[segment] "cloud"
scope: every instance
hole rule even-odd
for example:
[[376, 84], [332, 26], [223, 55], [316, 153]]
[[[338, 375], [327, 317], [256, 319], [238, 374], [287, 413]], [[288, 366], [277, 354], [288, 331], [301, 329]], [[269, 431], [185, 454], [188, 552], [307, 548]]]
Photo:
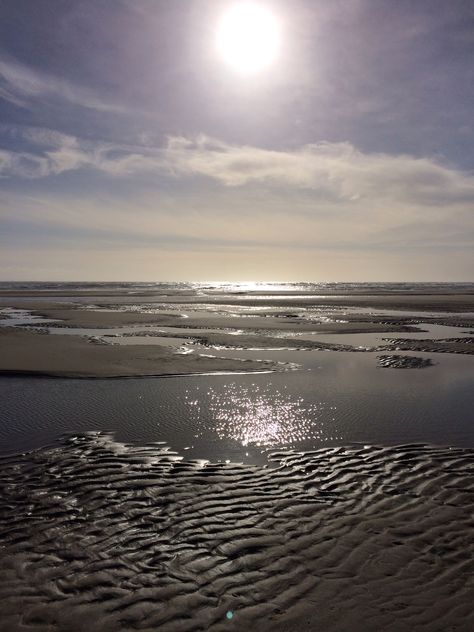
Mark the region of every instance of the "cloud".
[[36, 70], [15, 61], [0, 59], [0, 98], [10, 102], [17, 106], [25, 108], [31, 107], [33, 102], [38, 99], [59, 99], [81, 107], [103, 112], [122, 113], [127, 109], [118, 104], [110, 102], [101, 98], [93, 91], [85, 87], [77, 85], [47, 73]]
[[179, 137], [171, 138], [164, 153], [170, 169], [179, 174], [198, 174], [213, 178], [228, 186], [240, 186], [250, 183], [259, 182], [284, 185], [296, 188], [322, 191], [342, 199], [352, 200], [376, 198], [380, 199], [393, 198], [435, 204], [450, 202], [474, 201], [474, 177], [428, 158], [418, 158], [407, 155], [393, 155], [378, 153], [363, 153], [349, 143], [327, 143], [308, 144], [294, 151], [276, 151], [246, 146], [234, 146], [202, 136], [194, 140]]
[[20, 131], [22, 138], [32, 144], [39, 147], [34, 151], [25, 151], [19, 152], [8, 150], [0, 150], [0, 174], [4, 177], [12, 176], [24, 178], [42, 178], [68, 171], [76, 170], [83, 166], [93, 164], [93, 152], [88, 152], [81, 148], [79, 142], [76, 138], [53, 131], [33, 128], [27, 128]]
[[435, 209], [474, 203], [474, 175], [430, 158], [362, 152], [349, 143], [334, 143], [324, 142], [306, 145], [294, 150], [271, 150], [257, 147], [233, 145], [201, 135], [195, 138], [170, 137], [164, 147], [135, 146], [110, 143], [86, 141], [50, 130], [26, 128], [16, 132], [33, 147], [29, 152], [2, 151], [0, 155], [0, 174], [5, 177], [10, 175], [28, 178], [41, 178], [87, 167], [114, 177], [131, 177], [138, 175], [163, 176], [180, 181], [195, 177], [216, 181], [226, 188], [254, 188], [263, 185], [264, 190], [293, 191], [329, 205], [340, 204], [353, 205], [357, 203], [378, 205], [386, 212], [395, 207], [405, 209], [408, 213], [414, 207], [430, 207], [435, 214]]

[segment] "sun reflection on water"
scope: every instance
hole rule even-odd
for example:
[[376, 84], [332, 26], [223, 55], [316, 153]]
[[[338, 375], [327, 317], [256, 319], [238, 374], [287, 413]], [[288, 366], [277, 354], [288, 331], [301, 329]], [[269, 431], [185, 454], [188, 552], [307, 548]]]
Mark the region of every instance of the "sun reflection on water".
[[186, 391], [186, 401], [192, 421], [199, 424], [206, 423], [206, 432], [215, 431], [220, 439], [230, 439], [238, 442], [243, 446], [286, 446], [309, 440], [327, 441], [336, 439], [334, 424], [335, 406], [330, 406], [324, 402], [308, 403], [304, 398], [294, 396], [267, 386], [230, 384], [220, 389], [209, 387], [202, 399], [202, 392]]

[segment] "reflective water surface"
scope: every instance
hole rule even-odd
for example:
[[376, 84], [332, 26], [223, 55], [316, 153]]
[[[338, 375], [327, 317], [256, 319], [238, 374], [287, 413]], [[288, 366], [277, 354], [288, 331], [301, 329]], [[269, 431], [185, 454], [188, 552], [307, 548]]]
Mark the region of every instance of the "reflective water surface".
[[[265, 351], [266, 358], [300, 363], [301, 370], [270, 374], [203, 376], [157, 379], [84, 380], [0, 377], [0, 451], [7, 452], [25, 450], [54, 442], [62, 433], [92, 430], [112, 430], [119, 440], [139, 443], [165, 440], [173, 448], [198, 458], [255, 462], [263, 459], [261, 452], [269, 448], [287, 447], [308, 450], [317, 447], [352, 443], [391, 444], [419, 442], [447, 445], [474, 446], [473, 410], [474, 406], [473, 356], [417, 353], [413, 355], [435, 359], [436, 366], [419, 370], [380, 369], [376, 367], [376, 354], [343, 352]], [[255, 352], [227, 350], [218, 355], [255, 357]]]

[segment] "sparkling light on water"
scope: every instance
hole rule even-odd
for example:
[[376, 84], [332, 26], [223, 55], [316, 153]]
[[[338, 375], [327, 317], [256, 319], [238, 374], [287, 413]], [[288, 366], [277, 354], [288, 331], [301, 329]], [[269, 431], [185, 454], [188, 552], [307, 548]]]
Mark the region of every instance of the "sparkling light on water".
[[188, 391], [186, 395], [186, 401], [192, 421], [198, 425], [202, 420], [209, 426], [206, 430], [214, 430], [221, 439], [232, 439], [243, 445], [265, 446], [288, 445], [312, 439], [321, 441], [334, 438], [333, 429], [326, 428], [326, 421], [334, 419], [333, 414], [334, 408], [323, 402], [309, 403], [302, 398], [272, 388], [271, 384], [266, 386], [229, 384], [220, 389], [208, 388], [203, 399], [202, 392]]

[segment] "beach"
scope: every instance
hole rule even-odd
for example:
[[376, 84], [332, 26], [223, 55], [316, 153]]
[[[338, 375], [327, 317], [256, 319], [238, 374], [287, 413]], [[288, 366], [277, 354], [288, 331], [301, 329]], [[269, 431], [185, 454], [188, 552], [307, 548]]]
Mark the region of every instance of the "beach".
[[424, 287], [409, 290], [355, 288], [328, 292], [321, 287], [254, 290], [202, 286], [141, 288], [133, 284], [121, 288], [7, 289], [0, 290], [0, 487], [0, 631], [71, 632], [235, 630], [278, 631], [470, 631], [474, 624], [472, 607], [474, 476], [473, 390], [474, 290]]

